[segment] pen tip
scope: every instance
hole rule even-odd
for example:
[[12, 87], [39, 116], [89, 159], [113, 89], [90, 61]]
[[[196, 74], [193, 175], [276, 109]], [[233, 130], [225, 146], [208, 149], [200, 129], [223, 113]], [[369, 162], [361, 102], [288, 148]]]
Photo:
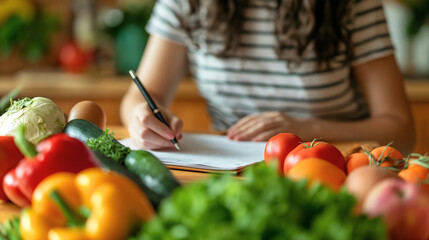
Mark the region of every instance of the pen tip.
[[175, 148], [179, 151], [181, 151], [180, 147], [179, 147], [178, 143], [174, 143]]
[[137, 76], [135, 76], [135, 72], [133, 70], [129, 70], [129, 73], [133, 79], [134, 78]]

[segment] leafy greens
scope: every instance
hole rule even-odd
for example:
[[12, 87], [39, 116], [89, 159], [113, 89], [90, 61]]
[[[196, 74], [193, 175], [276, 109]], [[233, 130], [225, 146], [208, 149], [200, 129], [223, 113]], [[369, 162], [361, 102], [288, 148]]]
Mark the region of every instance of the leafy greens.
[[0, 225], [0, 240], [20, 240], [22, 239], [20, 233], [19, 226], [20, 222], [20, 218], [18, 217], [14, 217], [14, 218], [7, 220], [1, 224]]
[[278, 176], [274, 170], [262, 165], [249, 168], [246, 173], [243, 180], [228, 176], [214, 176], [205, 181], [189, 185], [175, 191], [171, 197], [162, 203], [159, 213], [154, 219], [142, 226], [140, 232], [132, 239], [186, 239], [190, 240], [239, 239], [251, 240], [255, 239], [330, 239], [334, 240], [365, 239], [386, 239], [386, 229], [380, 218], [370, 219], [363, 215], [358, 216], [353, 213], [356, 200], [343, 189], [340, 193], [335, 193], [320, 185], [315, 185], [308, 189], [306, 181], [295, 182], [286, 178]]

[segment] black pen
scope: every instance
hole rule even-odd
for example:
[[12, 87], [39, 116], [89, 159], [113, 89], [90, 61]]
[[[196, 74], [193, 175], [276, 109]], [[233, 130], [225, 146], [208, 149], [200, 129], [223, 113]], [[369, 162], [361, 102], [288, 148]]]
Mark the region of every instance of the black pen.
[[[137, 76], [133, 70], [130, 70], [129, 73], [134, 81], [137, 85], [143, 95], [148, 103], [150, 107], [156, 118], [166, 125], [166, 126], [170, 127], [169, 125], [158, 108], [153, 100], [150, 95], [144, 87]], [[176, 149], [180, 151], [180, 148], [177, 140], [175, 136], [171, 141], [174, 145]]]

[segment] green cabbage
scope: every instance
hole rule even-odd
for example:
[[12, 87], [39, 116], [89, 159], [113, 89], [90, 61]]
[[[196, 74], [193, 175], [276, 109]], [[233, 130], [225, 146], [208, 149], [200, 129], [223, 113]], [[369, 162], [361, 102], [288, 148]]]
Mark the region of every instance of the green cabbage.
[[35, 144], [39, 142], [50, 135], [58, 133], [62, 131], [66, 123], [65, 117], [63, 111], [50, 99], [43, 97], [36, 97], [31, 99], [27, 97], [16, 101], [14, 101], [4, 114], [0, 118], [0, 136], [9, 135], [14, 135], [16, 129], [19, 125], [24, 124], [26, 128], [25, 136], [27, 140]]

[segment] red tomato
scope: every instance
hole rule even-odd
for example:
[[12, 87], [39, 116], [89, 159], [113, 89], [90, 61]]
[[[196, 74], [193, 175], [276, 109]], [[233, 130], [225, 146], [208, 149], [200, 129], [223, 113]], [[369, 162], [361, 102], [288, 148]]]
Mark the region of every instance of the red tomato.
[[283, 175], [283, 168], [285, 159], [288, 154], [303, 141], [297, 136], [291, 133], [280, 133], [270, 138], [267, 143], [265, 147], [264, 154], [264, 159], [267, 165], [274, 161], [278, 161], [278, 173]]
[[287, 174], [290, 169], [299, 162], [304, 159], [309, 158], [319, 158], [327, 161], [333, 164], [342, 170], [342, 171], [346, 172], [346, 164], [345, 159], [340, 151], [334, 146], [330, 144], [325, 142], [320, 142], [315, 141], [303, 143], [299, 145], [287, 155], [284, 164], [284, 173]]
[[60, 49], [59, 58], [62, 68], [68, 72], [75, 73], [81, 73], [85, 71], [92, 60], [93, 56], [93, 55], [92, 51], [86, 51], [81, 49], [80, 47], [73, 43], [67, 43]]

